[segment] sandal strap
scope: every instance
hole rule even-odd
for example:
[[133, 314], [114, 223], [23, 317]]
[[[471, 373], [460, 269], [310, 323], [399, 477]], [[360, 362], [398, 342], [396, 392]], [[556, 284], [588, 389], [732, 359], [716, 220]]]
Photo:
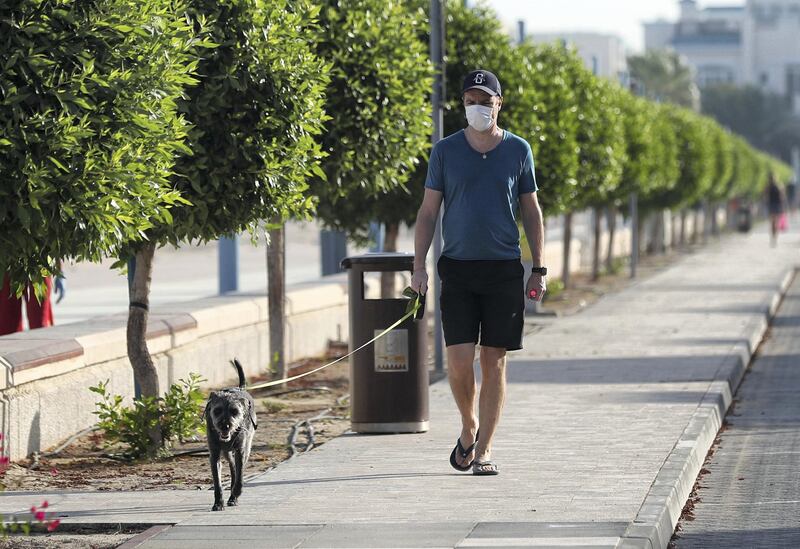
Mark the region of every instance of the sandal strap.
[[478, 441], [479, 433], [479, 429], [476, 433], [476, 437], [474, 442], [467, 448], [465, 449], [462, 444], [459, 436], [457, 439], [457, 449], [460, 454], [462, 458], [466, 458], [476, 447]]
[[462, 458], [466, 458], [476, 447], [477, 443], [477, 440], [467, 448], [465, 449], [462, 444], [459, 437], [457, 441], [457, 448]]

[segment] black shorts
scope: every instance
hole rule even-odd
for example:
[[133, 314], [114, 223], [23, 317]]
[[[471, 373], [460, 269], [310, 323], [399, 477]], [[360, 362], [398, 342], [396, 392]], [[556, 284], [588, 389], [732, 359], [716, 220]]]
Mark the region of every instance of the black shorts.
[[478, 343], [480, 333], [480, 345], [516, 350], [522, 349], [522, 336], [524, 320], [524, 268], [519, 259], [509, 260], [482, 260], [472, 261], [456, 260], [442, 255], [437, 266], [442, 286], [440, 304], [446, 346], [467, 343]]

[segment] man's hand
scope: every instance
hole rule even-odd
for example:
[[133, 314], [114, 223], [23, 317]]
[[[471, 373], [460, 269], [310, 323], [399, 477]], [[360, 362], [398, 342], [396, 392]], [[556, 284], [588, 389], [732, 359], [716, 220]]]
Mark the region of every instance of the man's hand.
[[412, 276], [411, 283], [411, 288], [423, 295], [427, 293], [428, 276], [425, 268], [422, 269], [418, 269], [414, 271]]
[[66, 286], [64, 277], [55, 277], [55, 294], [57, 297], [56, 303], [60, 303], [65, 296], [66, 290]]
[[[546, 291], [546, 285], [545, 276], [537, 273], [532, 273], [528, 279], [525, 293], [527, 298], [539, 302], [541, 302]], [[532, 292], [535, 291], [535, 297], [532, 297]]]

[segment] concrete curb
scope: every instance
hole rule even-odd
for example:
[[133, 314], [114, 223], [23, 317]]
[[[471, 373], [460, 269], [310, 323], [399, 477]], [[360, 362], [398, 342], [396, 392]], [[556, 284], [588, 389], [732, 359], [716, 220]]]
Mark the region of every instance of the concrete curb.
[[649, 490], [634, 520], [620, 540], [617, 547], [627, 549], [646, 549], [667, 548], [684, 507], [702, 467], [706, 456], [713, 443], [740, 383], [759, 344], [765, 335], [771, 320], [774, 316], [796, 273], [796, 268], [786, 272], [763, 317], [749, 327], [749, 340], [747, 345], [736, 344], [720, 365], [710, 386], [673, 449], [667, 457]]
[[173, 526], [172, 524], [164, 524], [160, 525], [155, 525], [150, 527], [146, 530], [136, 535], [118, 547], [117, 549], [133, 549], [141, 546], [145, 543]]

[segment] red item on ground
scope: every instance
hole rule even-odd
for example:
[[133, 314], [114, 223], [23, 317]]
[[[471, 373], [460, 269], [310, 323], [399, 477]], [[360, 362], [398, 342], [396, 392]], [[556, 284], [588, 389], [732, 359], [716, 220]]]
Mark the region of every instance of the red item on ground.
[[787, 231], [789, 227], [788, 222], [788, 217], [786, 213], [785, 212], [780, 215], [780, 216], [778, 220], [778, 229], [783, 232]]
[[22, 297], [18, 298], [11, 292], [9, 276], [5, 275], [3, 279], [3, 284], [0, 290], [0, 335], [4, 335], [22, 331], [24, 330], [22, 315], [22, 302], [25, 301], [28, 322], [30, 329], [52, 326], [54, 322], [50, 297], [52, 289], [52, 279], [49, 277], [45, 279], [46, 289], [45, 296], [40, 304], [36, 297], [32, 287], [27, 287]]

